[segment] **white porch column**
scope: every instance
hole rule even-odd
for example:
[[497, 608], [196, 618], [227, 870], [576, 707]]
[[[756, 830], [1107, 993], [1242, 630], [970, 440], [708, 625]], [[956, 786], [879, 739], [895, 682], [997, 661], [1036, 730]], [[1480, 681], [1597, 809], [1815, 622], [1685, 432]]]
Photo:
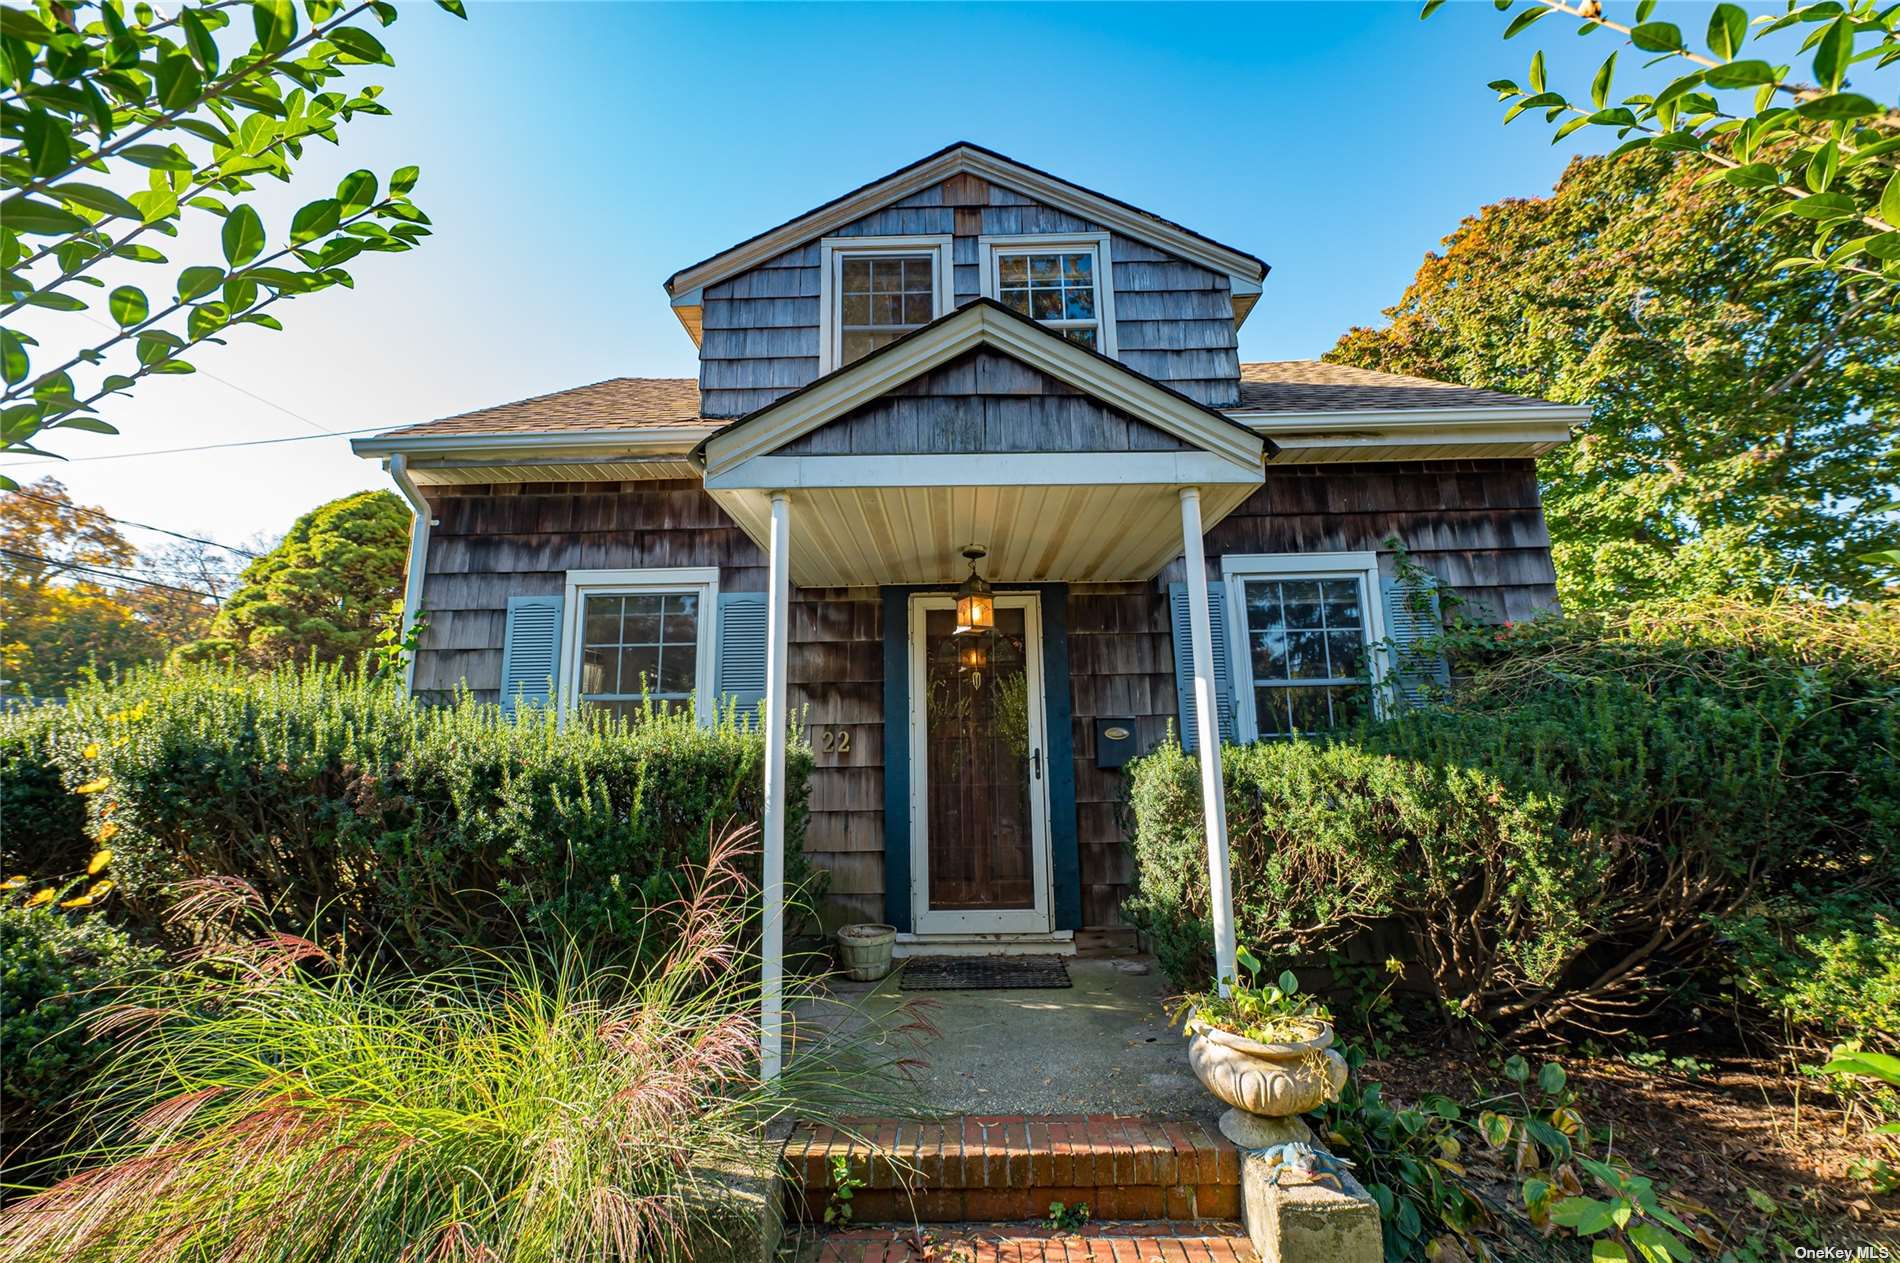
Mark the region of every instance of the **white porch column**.
[[1199, 489], [1185, 486], [1179, 492], [1182, 514], [1183, 552], [1187, 578], [1193, 660], [1196, 728], [1207, 849], [1218, 983], [1221, 994], [1229, 994], [1229, 982], [1236, 977], [1236, 944], [1232, 906], [1228, 839], [1221, 760], [1221, 747]]
[[786, 801], [786, 753], [788, 726], [787, 673], [789, 622], [789, 553], [790, 503], [786, 493], [780, 490], [771, 495], [766, 677], [764, 799], [762, 875], [761, 1008], [761, 1074], [767, 1081], [778, 1077], [782, 1063], [782, 1002], [784, 907], [784, 856]]

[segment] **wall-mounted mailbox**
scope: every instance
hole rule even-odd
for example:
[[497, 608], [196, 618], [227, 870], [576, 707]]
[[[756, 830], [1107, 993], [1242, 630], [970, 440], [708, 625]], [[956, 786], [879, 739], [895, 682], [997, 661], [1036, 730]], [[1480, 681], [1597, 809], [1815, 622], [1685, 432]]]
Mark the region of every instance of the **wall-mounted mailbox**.
[[1094, 730], [1097, 767], [1107, 769], [1122, 767], [1139, 755], [1135, 723], [1132, 717], [1095, 719]]

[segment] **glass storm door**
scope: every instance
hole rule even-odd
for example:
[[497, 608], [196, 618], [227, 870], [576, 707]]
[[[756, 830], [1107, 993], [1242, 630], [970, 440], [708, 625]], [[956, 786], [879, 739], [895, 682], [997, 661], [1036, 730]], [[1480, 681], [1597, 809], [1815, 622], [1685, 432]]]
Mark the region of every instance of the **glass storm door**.
[[911, 606], [911, 661], [912, 913], [915, 933], [1046, 933], [1051, 928], [1039, 608], [1035, 594], [998, 594], [994, 632], [955, 634], [954, 599], [948, 595], [914, 597]]

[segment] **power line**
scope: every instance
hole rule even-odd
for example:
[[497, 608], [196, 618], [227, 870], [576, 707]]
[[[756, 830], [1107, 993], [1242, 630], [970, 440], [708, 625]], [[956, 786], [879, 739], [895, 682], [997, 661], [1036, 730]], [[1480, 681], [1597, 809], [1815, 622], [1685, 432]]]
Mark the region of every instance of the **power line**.
[[29, 552], [0, 547], [0, 553], [20, 559], [36, 561], [51, 566], [58, 567], [61, 572], [83, 573], [116, 580], [160, 588], [221, 602], [221, 597], [216, 593], [174, 585], [143, 577], [75, 562], [65, 561]]
[[11, 462], [9, 467], [30, 464], [70, 464], [190, 453], [226, 449], [311, 441], [325, 438], [348, 437], [381, 432], [387, 427], [375, 426], [355, 430], [201, 445], [173, 448], [99, 454], [88, 456], [66, 458], [52, 457], [23, 459]]
[[139, 522], [113, 516], [95, 508], [62, 502], [21, 489], [11, 493], [58, 508], [71, 508], [80, 513], [99, 517], [111, 522], [157, 533], [182, 540], [206, 545], [255, 559], [259, 555], [249, 550]]

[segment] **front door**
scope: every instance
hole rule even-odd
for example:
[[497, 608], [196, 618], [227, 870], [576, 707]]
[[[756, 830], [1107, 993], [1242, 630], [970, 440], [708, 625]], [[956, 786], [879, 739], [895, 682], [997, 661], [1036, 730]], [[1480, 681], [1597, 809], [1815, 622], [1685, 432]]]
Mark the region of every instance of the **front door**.
[[1037, 595], [1002, 593], [996, 597], [995, 630], [957, 635], [952, 595], [915, 595], [910, 606], [913, 928], [918, 934], [1045, 933], [1051, 929], [1049, 847], [1040, 614]]

